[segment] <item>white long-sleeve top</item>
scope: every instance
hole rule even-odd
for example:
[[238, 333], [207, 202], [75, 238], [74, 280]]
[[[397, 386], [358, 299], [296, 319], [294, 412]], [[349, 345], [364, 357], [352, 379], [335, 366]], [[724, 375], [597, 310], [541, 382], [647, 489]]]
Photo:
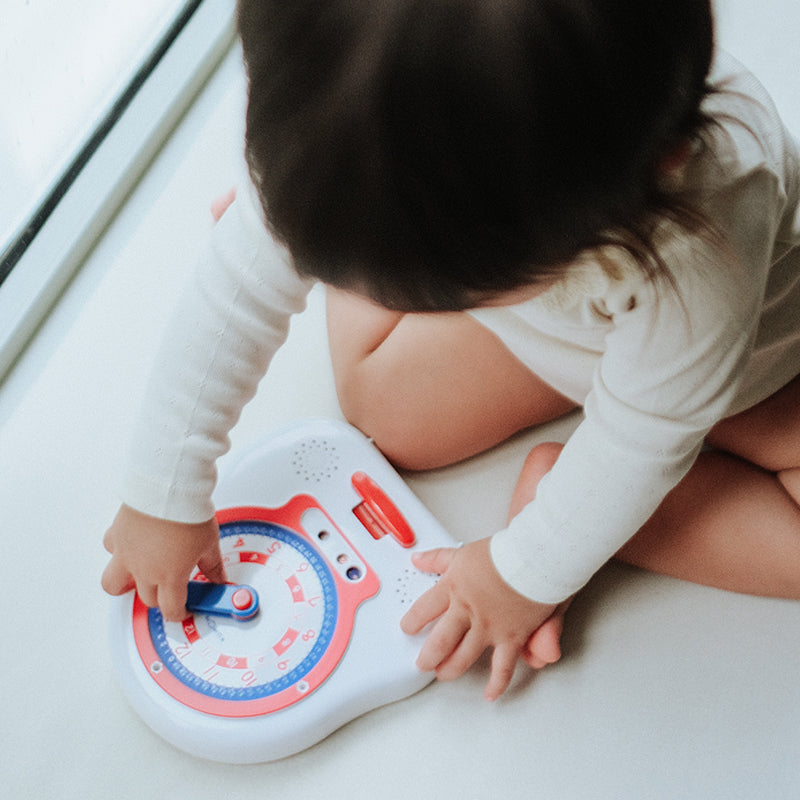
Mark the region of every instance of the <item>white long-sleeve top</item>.
[[211, 497], [216, 481], [216, 459], [230, 448], [228, 435], [286, 337], [291, 315], [304, 309], [311, 282], [299, 278], [286, 251], [277, 245], [266, 228], [254, 186], [243, 180], [232, 203], [215, 227], [208, 246], [172, 315], [158, 353], [134, 429], [121, 494], [128, 505], [150, 515], [180, 522], [203, 522], [215, 515]]
[[[523, 595], [541, 602], [558, 602], [578, 590], [638, 529], [691, 466], [710, 427], [722, 417], [753, 405], [800, 374], [800, 157], [763, 90], [741, 67], [723, 56], [715, 68], [712, 81], [725, 90], [707, 100], [707, 110], [720, 120], [711, 130], [708, 147], [693, 157], [682, 180], [701, 190], [702, 211], [714, 226], [718, 237], [673, 235], [666, 229], [659, 249], [674, 278], [674, 287], [647, 281], [626, 257], [611, 248], [585, 256], [552, 290], [516, 307], [477, 309], [474, 316], [493, 330], [519, 358], [551, 385], [584, 406], [585, 416], [550, 473], [541, 481], [535, 500], [492, 539], [492, 558], [502, 578]], [[122, 499], [144, 513], [185, 522], [201, 522], [214, 514], [210, 498], [215, 482], [215, 459], [228, 448], [228, 433], [286, 335], [289, 316], [302, 308], [310, 285], [295, 274], [289, 256], [275, 245], [267, 231], [252, 189], [244, 186], [214, 231], [212, 244], [175, 315], [156, 364], [135, 433]]]
[[710, 97], [705, 108], [720, 122], [710, 129], [706, 149], [694, 156], [683, 179], [701, 195], [701, 211], [715, 228], [716, 236], [671, 237], [666, 230], [660, 251], [673, 276], [675, 288], [649, 282], [611, 250], [595, 254], [551, 291], [517, 307], [479, 310], [474, 315], [495, 331], [521, 360], [552, 386], [584, 406], [585, 416], [550, 473], [541, 481], [534, 501], [493, 538], [491, 552], [498, 571], [517, 591], [539, 602], [558, 602], [575, 592], [637, 531], [692, 465], [710, 428], [720, 419], [756, 404], [800, 374], [800, 157], [795, 143], [782, 126], [771, 102], [758, 82], [727, 56], [720, 57], [711, 79], [723, 91]]

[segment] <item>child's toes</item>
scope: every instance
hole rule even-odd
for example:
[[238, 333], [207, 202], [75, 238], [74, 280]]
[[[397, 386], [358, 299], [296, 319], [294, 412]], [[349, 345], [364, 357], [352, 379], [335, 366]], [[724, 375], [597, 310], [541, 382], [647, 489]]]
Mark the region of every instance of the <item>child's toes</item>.
[[559, 660], [561, 656], [560, 640], [563, 628], [564, 615], [572, 599], [570, 599], [559, 606], [551, 617], [536, 630], [530, 638], [522, 655], [523, 660], [533, 669], [540, 669]]

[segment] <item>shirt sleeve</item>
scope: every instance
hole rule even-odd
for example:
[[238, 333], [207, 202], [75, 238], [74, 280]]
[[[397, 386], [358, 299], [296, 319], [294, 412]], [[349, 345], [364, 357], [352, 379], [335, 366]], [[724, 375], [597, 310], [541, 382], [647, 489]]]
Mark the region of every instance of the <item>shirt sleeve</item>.
[[492, 539], [491, 552], [499, 573], [515, 590], [535, 601], [556, 603], [572, 595], [635, 534], [694, 463], [709, 429], [721, 418], [744, 408], [738, 395], [758, 335], [773, 263], [780, 257], [781, 222], [793, 208], [788, 199], [796, 194], [796, 150], [787, 146], [780, 120], [764, 90], [739, 63], [721, 52], [714, 76], [721, 90], [710, 97], [708, 111], [717, 119], [702, 157], [692, 161], [685, 181], [698, 193], [701, 211], [711, 227], [702, 234], [666, 236], [659, 251], [671, 270], [674, 284], [619, 281], [592, 304], [611, 323], [584, 407], [585, 418], [566, 445], [553, 469], [539, 484], [535, 499]]
[[266, 228], [252, 185], [247, 182], [238, 189], [236, 199], [216, 225], [207, 248], [173, 314], [155, 362], [134, 431], [121, 493], [124, 502], [142, 512], [165, 519], [189, 523], [205, 521], [214, 515], [211, 495], [216, 483], [216, 459], [229, 449], [229, 431], [237, 421], [244, 405], [251, 399], [272, 358], [287, 336], [290, 316], [303, 309], [311, 283], [297, 276], [287, 252], [276, 244]]
[[[626, 281], [595, 302], [597, 312], [605, 315], [613, 322], [584, 407], [586, 416], [566, 445], [552, 471], [540, 482], [534, 501], [524, 508], [506, 529], [494, 535], [491, 547], [494, 564], [503, 578], [520, 593], [537, 602], [557, 603], [576, 592], [646, 521], [693, 464], [708, 430], [724, 415], [734, 397], [755, 337], [766, 269], [749, 270], [745, 265], [769, 263], [769, 235], [748, 243], [753, 260], [737, 258], [727, 244], [716, 244], [711, 235], [676, 241], [668, 262], [676, 265], [677, 286], [640, 280], [634, 291]], [[761, 196], [765, 187], [754, 178], [753, 198]]]

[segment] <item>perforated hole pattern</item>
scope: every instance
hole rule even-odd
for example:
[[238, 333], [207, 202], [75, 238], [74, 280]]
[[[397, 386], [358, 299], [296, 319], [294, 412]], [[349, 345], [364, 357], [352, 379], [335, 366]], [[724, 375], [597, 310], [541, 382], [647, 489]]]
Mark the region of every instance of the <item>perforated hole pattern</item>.
[[438, 580], [437, 576], [422, 573], [412, 566], [407, 568], [396, 578], [394, 590], [397, 599], [402, 606], [409, 606], [419, 598], [422, 594], [433, 586]]
[[322, 481], [331, 479], [338, 470], [340, 457], [335, 445], [330, 444], [327, 440], [311, 439], [299, 444], [293, 455], [292, 465], [297, 475], [307, 482], [318, 483]]

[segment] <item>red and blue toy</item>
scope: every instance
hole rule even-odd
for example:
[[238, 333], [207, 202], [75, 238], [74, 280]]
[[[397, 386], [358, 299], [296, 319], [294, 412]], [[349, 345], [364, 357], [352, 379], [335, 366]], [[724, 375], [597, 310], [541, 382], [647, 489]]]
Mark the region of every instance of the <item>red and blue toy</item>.
[[177, 747], [200, 757], [233, 763], [267, 762], [307, 748], [356, 716], [420, 690], [433, 678], [414, 666], [422, 640], [401, 633], [399, 622], [409, 605], [436, 580], [411, 565], [412, 551], [455, 544], [369, 440], [350, 426], [322, 419], [299, 424], [260, 440], [227, 463], [215, 494], [223, 553], [230, 585], [213, 585], [196, 573], [188, 589], [187, 616], [181, 623], [166, 622], [158, 609], [149, 609], [132, 593], [116, 601], [111, 626], [112, 655], [126, 694], [134, 708], [154, 730]]

